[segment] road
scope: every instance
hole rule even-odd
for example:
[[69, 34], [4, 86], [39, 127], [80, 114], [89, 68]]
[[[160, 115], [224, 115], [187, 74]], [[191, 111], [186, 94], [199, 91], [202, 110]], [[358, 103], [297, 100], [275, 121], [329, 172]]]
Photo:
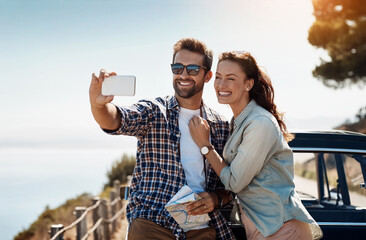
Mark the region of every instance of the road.
[[[318, 194], [316, 185], [316, 181], [308, 179], [295, 175], [295, 186], [298, 191], [309, 194], [313, 196], [317, 196]], [[366, 207], [366, 191], [365, 189], [365, 194], [363, 195], [354, 192], [350, 192], [350, 196], [351, 204], [357, 206], [362, 207]]]

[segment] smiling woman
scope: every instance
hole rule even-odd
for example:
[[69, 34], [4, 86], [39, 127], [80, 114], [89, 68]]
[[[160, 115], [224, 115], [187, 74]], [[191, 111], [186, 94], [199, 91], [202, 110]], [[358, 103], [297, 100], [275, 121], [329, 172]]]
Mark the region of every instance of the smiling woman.
[[[287, 142], [291, 137], [283, 121], [283, 115], [278, 112], [274, 100], [274, 91], [270, 79], [259, 68], [254, 58], [248, 52], [225, 52], [220, 54], [215, 83], [215, 89], [220, 103], [230, 104], [234, 116], [231, 122], [231, 133], [225, 145], [223, 152], [223, 158], [214, 150], [208, 152], [205, 156], [227, 189], [237, 194], [242, 223], [245, 228], [246, 238], [250, 240], [266, 239], [270, 240], [299, 239], [304, 240], [319, 239], [323, 236], [319, 227], [302, 204], [298, 196], [295, 192], [293, 178], [293, 154]], [[192, 137], [198, 146], [207, 146], [209, 142], [210, 128], [206, 120], [196, 116], [191, 120], [189, 125]]]
[[[241, 102], [245, 102], [244, 99], [249, 98], [249, 91], [253, 84], [253, 80], [247, 78], [245, 72], [241, 71], [239, 64], [233, 64], [233, 62], [229, 60], [224, 60], [220, 62], [217, 68], [214, 87], [215, 87], [217, 97], [220, 104], [229, 104], [232, 108], [240, 105]], [[241, 109], [234, 109], [233, 112], [235, 117], [240, 113]]]

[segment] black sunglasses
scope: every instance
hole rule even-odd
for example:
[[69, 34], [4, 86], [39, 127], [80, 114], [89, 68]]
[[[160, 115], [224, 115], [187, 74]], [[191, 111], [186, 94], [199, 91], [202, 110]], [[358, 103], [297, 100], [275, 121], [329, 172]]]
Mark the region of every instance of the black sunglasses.
[[187, 73], [191, 76], [197, 76], [199, 74], [200, 68], [208, 69], [204, 66], [201, 66], [193, 64], [188, 65], [184, 65], [179, 63], [173, 63], [175, 64], [171, 64], [171, 67], [173, 74], [182, 74], [184, 70], [185, 67], [187, 71]]

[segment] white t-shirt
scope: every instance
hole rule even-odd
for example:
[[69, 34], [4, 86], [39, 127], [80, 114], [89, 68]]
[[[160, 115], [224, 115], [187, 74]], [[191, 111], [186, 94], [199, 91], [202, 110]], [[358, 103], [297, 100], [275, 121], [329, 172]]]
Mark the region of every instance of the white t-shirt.
[[[196, 110], [192, 110], [181, 107], [179, 115], [179, 128], [181, 133], [180, 144], [181, 162], [183, 166], [188, 186], [196, 193], [204, 192], [206, 184], [205, 182], [204, 163], [204, 159], [200, 151], [200, 149], [196, 144], [192, 138], [189, 129], [189, 122], [192, 117], [196, 115], [200, 117], [200, 109]], [[200, 229], [204, 228], [209, 227], [208, 222], [207, 223], [192, 229]]]
[[200, 109], [196, 110], [181, 108], [179, 115], [179, 127], [181, 134], [180, 144], [181, 158], [181, 162], [183, 166], [188, 186], [196, 193], [203, 192], [205, 187], [204, 160], [199, 148], [195, 143], [191, 136], [189, 129], [189, 122], [192, 117], [196, 115], [200, 117]]

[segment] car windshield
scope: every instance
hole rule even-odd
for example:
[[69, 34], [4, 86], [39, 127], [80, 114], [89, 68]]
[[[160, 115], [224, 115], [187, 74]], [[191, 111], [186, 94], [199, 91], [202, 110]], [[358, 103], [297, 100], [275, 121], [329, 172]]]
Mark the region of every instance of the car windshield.
[[[365, 183], [364, 177], [366, 173], [362, 173], [361, 163], [361, 159], [366, 157], [365, 155], [355, 154], [351, 154], [329, 153], [325, 152], [317, 153], [305, 152], [307, 153], [294, 152], [295, 170], [295, 179], [296, 189], [302, 199], [312, 198], [317, 199], [320, 193], [325, 201], [332, 201], [339, 205], [351, 205], [357, 207], [366, 207], [366, 189], [360, 186]], [[318, 194], [317, 181], [318, 177], [324, 185], [324, 188]], [[349, 200], [346, 195], [349, 191]], [[341, 186], [345, 182], [347, 186]], [[342, 199], [342, 192], [345, 195]], [[319, 168], [320, 173], [316, 172]]]

